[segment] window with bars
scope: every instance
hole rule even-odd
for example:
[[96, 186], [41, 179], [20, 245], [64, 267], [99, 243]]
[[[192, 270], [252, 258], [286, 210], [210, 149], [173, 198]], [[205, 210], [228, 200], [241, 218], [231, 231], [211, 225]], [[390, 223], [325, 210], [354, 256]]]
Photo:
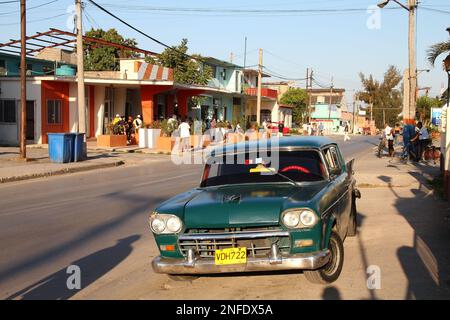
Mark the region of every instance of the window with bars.
[[61, 118], [61, 100], [47, 100], [47, 123], [50, 124], [60, 124], [62, 123]]
[[12, 99], [0, 99], [0, 122], [11, 123], [16, 123], [16, 101]]

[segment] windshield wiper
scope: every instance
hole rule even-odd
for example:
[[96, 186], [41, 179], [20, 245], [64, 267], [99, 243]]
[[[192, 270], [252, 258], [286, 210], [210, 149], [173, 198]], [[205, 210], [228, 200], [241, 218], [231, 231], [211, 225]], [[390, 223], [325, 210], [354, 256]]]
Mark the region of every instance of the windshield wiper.
[[277, 171], [273, 171], [274, 174], [279, 176], [287, 180], [292, 183], [292, 184], [296, 186], [298, 185], [296, 181], [281, 173]]

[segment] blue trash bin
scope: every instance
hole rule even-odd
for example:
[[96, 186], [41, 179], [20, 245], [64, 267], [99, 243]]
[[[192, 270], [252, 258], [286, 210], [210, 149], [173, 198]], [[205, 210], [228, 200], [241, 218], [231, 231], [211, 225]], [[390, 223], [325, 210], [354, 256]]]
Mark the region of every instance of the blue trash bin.
[[71, 161], [72, 151], [72, 142], [73, 138], [71, 133], [48, 133], [48, 148], [50, 160], [52, 162], [63, 163], [67, 163]]
[[86, 159], [86, 151], [84, 145], [84, 138], [85, 134], [83, 133], [73, 133], [72, 148], [72, 152], [71, 161], [75, 162], [82, 161]]

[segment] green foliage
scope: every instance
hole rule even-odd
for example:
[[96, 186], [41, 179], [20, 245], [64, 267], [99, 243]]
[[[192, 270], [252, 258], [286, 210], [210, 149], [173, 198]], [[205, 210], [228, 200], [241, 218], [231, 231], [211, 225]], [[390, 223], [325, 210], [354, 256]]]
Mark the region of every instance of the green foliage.
[[436, 61], [439, 56], [446, 53], [450, 53], [450, 40], [448, 40], [443, 42], [437, 43], [431, 46], [430, 47], [427, 51], [427, 56], [428, 60], [432, 66], [434, 66]]
[[421, 116], [421, 120], [426, 123], [428, 123], [431, 119], [431, 108], [438, 108], [442, 107], [445, 103], [441, 100], [438, 98], [431, 98], [426, 96], [422, 96], [417, 99], [417, 110], [420, 114]]
[[305, 90], [298, 88], [291, 88], [286, 92], [285, 92], [279, 101], [283, 104], [289, 105], [294, 107], [293, 112], [293, 119], [294, 123], [301, 124], [304, 120], [306, 116], [307, 110], [307, 94]]
[[[84, 60], [85, 70], [98, 71], [115, 71], [119, 70], [119, 58], [131, 58], [138, 57], [138, 54], [128, 50], [123, 50], [114, 47], [101, 45], [96, 45], [92, 43], [87, 43], [84, 47]], [[88, 37], [96, 38], [115, 43], [132, 47], [137, 47], [137, 42], [133, 39], [128, 39], [119, 34], [116, 29], [113, 28], [106, 31], [102, 29], [95, 29], [91, 29], [84, 34]]]
[[150, 63], [174, 69], [174, 81], [178, 83], [189, 84], [206, 85], [212, 76], [212, 69], [208, 66], [200, 62], [202, 58], [200, 55], [191, 55], [191, 57], [187, 55], [188, 48], [187, 44], [188, 40], [183, 38], [180, 45], [165, 49], [157, 58], [147, 57], [146, 61]]
[[[383, 118], [386, 123], [393, 125], [398, 121], [398, 115], [401, 111], [402, 102], [402, 94], [400, 90], [399, 85], [402, 79], [402, 76], [399, 70], [394, 66], [389, 66], [388, 70], [386, 71], [382, 82], [374, 79], [372, 75], [366, 76], [362, 73], [360, 73], [361, 83], [362, 81], [363, 91], [358, 92], [359, 99], [369, 104], [373, 104], [373, 114], [377, 128], [381, 128], [384, 127]], [[371, 112], [369, 108], [367, 112]]]

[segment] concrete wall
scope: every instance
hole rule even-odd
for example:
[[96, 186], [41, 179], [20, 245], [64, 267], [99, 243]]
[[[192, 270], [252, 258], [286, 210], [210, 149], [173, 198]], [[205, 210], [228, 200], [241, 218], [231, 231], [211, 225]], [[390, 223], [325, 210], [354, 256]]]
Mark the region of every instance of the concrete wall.
[[70, 132], [77, 132], [78, 124], [78, 120], [77, 99], [77, 83], [70, 83], [69, 86], [69, 128]]
[[[19, 144], [20, 111], [20, 80], [12, 79], [9, 80], [0, 78], [0, 86], [1, 90], [0, 99], [12, 99], [16, 101], [16, 123], [0, 123], [0, 144], [9, 145], [13, 145], [15, 146]], [[27, 101], [34, 101], [34, 117], [35, 121], [34, 130], [34, 143], [41, 143], [42, 139], [41, 134], [41, 91], [40, 82], [32, 79], [27, 79]]]
[[95, 86], [94, 93], [94, 110], [95, 120], [94, 125], [95, 135], [96, 137], [102, 134], [103, 132], [103, 121], [104, 109], [105, 87], [103, 86]]

